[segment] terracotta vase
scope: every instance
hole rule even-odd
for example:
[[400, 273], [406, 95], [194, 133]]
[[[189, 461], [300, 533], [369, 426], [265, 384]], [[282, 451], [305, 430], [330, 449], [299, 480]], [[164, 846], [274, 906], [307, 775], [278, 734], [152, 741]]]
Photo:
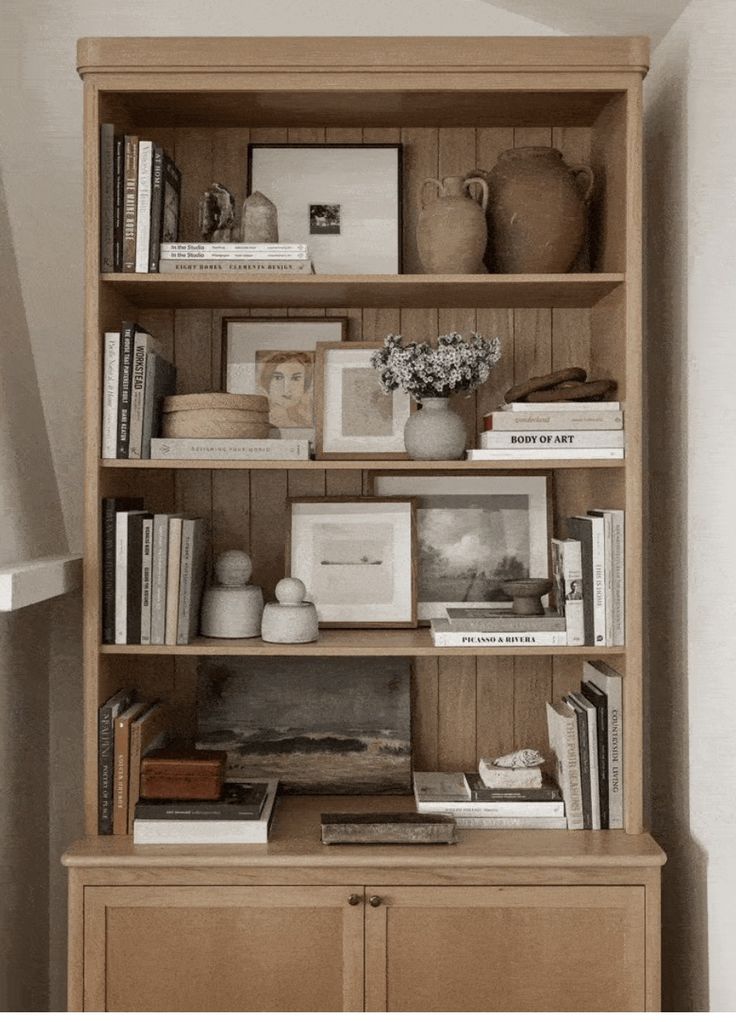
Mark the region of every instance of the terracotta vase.
[[[440, 181], [433, 178], [426, 179], [421, 187], [422, 205], [417, 224], [417, 240], [419, 256], [424, 272], [438, 274], [463, 274], [487, 272], [482, 260], [487, 241], [486, 211], [488, 203], [488, 186], [481, 177], [450, 176]], [[429, 183], [438, 189], [438, 197], [424, 205], [425, 188]], [[482, 196], [480, 204], [471, 197], [467, 186], [473, 183], [480, 185]]]
[[479, 171], [488, 181], [490, 194], [488, 211], [490, 264], [491, 271], [501, 273], [564, 273], [571, 269], [584, 243], [587, 220], [587, 207], [594, 185], [593, 171], [587, 166], [568, 166], [557, 149], [550, 147], [523, 147], [502, 152], [491, 173]]
[[466, 446], [466, 430], [463, 421], [457, 413], [449, 407], [449, 398], [433, 397], [422, 399], [420, 409], [408, 417], [404, 430], [404, 442], [407, 453], [412, 460], [457, 460], [463, 457]]

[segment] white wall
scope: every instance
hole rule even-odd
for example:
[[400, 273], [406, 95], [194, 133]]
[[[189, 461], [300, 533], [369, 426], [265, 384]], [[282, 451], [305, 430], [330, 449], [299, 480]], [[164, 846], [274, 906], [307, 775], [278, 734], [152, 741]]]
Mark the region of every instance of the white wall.
[[[216, 5], [176, 0], [68, 0], [4, 0], [0, 41], [0, 169], [6, 188], [10, 235], [0, 227], [7, 244], [3, 267], [17, 264], [19, 284], [14, 308], [26, 333], [10, 332], [1, 339], [11, 353], [24, 345], [24, 368], [36, 393], [36, 405], [7, 407], [8, 421], [0, 416], [0, 428], [24, 427], [31, 408], [38, 447], [29, 441], [27, 463], [44, 456], [56, 506], [57, 535], [50, 527], [46, 539], [80, 550], [82, 537], [82, 137], [81, 85], [75, 70], [75, 43], [80, 36], [153, 35], [513, 35], [552, 34], [550, 29], [477, 0], [257, 0], [221, 0]], [[41, 705], [43, 729], [33, 737], [43, 746], [35, 771], [28, 753], [28, 731], [14, 733], [0, 729], [0, 750], [6, 741], [6, 777], [18, 778], [26, 768], [33, 774], [34, 795], [46, 790], [46, 760], [50, 760], [49, 828], [20, 829], [16, 817], [0, 818], [16, 849], [21, 839], [34, 856], [34, 909], [37, 925], [6, 961], [20, 991], [13, 1007], [39, 1008], [38, 995], [50, 967], [51, 1004], [56, 1008], [64, 1007], [64, 875], [58, 860], [64, 845], [81, 830], [81, 675], [78, 598], [57, 602], [40, 633], [50, 633], [41, 669], [0, 647], [0, 681], [11, 675], [26, 701], [19, 703], [14, 689], [6, 688], [27, 721], [38, 720]], [[0, 900], [17, 855], [14, 860], [0, 858]], [[16, 885], [12, 923], [26, 907]], [[44, 910], [47, 856], [49, 863], [50, 915]], [[50, 931], [50, 964], [40, 948]], [[33, 810], [42, 821], [47, 803], [37, 802]], [[37, 498], [37, 522], [46, 520]], [[0, 985], [0, 1010], [8, 1006]], [[35, 963], [23, 974], [21, 962]]]
[[730, 0], [693, 0], [655, 52], [647, 86], [650, 489], [651, 558], [649, 564], [650, 590], [652, 825], [671, 857], [665, 873], [665, 998], [669, 1008], [736, 1010], [736, 881], [733, 866], [736, 826], [736, 760], [734, 756], [736, 653], [732, 590], [736, 559], [734, 440], [736, 433], [736, 400], [732, 388], [736, 373], [736, 132], [733, 112], [736, 105], [736, 5]]

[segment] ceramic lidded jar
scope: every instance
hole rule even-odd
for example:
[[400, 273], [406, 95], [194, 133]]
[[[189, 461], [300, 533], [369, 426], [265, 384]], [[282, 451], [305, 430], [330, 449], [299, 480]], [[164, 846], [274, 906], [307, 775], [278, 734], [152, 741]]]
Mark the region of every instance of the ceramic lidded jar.
[[457, 460], [464, 457], [466, 446], [466, 430], [462, 419], [449, 405], [449, 397], [430, 397], [421, 399], [421, 407], [408, 417], [404, 430], [404, 442], [407, 453], [412, 460]]
[[207, 587], [202, 600], [200, 632], [205, 636], [223, 638], [244, 638], [259, 636], [264, 602], [261, 587], [248, 584], [252, 569], [251, 558], [243, 551], [231, 550], [218, 555], [215, 567], [216, 584]]
[[[488, 186], [481, 177], [449, 176], [440, 181], [433, 178], [426, 179], [421, 187], [422, 205], [417, 224], [417, 242], [419, 255], [424, 272], [439, 274], [466, 274], [487, 272], [482, 262], [487, 240], [486, 210], [488, 201]], [[471, 197], [468, 186], [474, 183], [480, 185], [482, 196], [480, 204]], [[436, 186], [438, 197], [426, 204], [424, 198], [426, 185]]]
[[319, 631], [317, 610], [313, 603], [305, 601], [306, 588], [299, 578], [283, 578], [275, 587], [276, 601], [267, 603], [263, 612], [261, 630], [263, 640], [267, 642], [293, 644], [317, 641]]
[[491, 172], [484, 175], [489, 185], [489, 245], [491, 253], [491, 271], [501, 273], [564, 273], [571, 269], [585, 241], [588, 203], [594, 187], [594, 176], [590, 166], [567, 166], [559, 150], [551, 147], [521, 147], [503, 152]]

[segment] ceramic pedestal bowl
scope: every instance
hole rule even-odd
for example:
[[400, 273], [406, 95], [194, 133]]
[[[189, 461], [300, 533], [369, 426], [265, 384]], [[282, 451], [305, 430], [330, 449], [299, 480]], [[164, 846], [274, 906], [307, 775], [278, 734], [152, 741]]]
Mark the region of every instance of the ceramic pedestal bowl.
[[501, 584], [505, 593], [513, 598], [513, 614], [532, 616], [533, 615], [540, 616], [544, 615], [544, 608], [541, 601], [542, 597], [550, 592], [552, 588], [552, 580], [544, 578], [527, 578], [529, 579], [506, 580]]

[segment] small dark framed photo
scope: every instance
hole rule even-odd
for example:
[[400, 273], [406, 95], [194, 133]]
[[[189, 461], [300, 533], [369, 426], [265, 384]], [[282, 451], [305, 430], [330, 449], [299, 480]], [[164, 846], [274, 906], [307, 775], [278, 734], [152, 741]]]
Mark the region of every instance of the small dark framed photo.
[[308, 244], [315, 272], [322, 274], [396, 274], [401, 272], [402, 188], [402, 144], [250, 143], [248, 149], [246, 193], [259, 191], [269, 198], [277, 207], [279, 242]]

